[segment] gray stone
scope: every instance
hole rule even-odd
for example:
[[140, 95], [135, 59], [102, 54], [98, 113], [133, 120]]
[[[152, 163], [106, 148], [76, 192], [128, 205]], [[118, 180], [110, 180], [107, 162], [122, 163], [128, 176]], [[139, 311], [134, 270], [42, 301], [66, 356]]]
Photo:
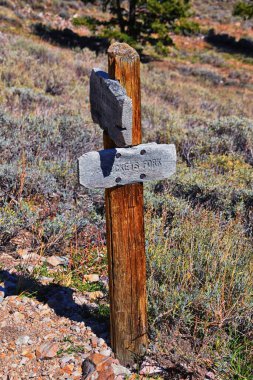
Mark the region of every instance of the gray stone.
[[99, 352], [99, 353], [104, 356], [109, 357], [111, 354], [112, 353], [110, 349], [104, 349]]
[[29, 359], [27, 357], [23, 357], [20, 362], [19, 365], [22, 366], [20, 365], [25, 365], [28, 361]]
[[97, 68], [94, 68], [91, 73], [90, 82], [90, 101], [92, 118], [94, 122], [99, 124], [101, 128], [107, 132], [111, 139], [115, 142], [117, 146], [124, 147], [132, 144], [132, 100], [127, 96], [126, 91], [120, 84], [118, 81], [109, 79], [108, 74]]
[[103, 338], [99, 338], [97, 343], [99, 347], [101, 347], [105, 344], [105, 340]]
[[80, 333], [80, 328], [77, 326], [71, 326], [70, 328], [71, 330], [76, 332], [79, 333]]
[[79, 180], [80, 184], [88, 188], [109, 188], [118, 185], [124, 185], [132, 183], [143, 182], [154, 180], [159, 180], [167, 178], [176, 172], [176, 153], [175, 146], [171, 144], [170, 145], [164, 144], [149, 143], [135, 146], [131, 148], [119, 148], [103, 150], [98, 152], [93, 151], [85, 154], [79, 158]]
[[28, 344], [28, 343], [30, 339], [30, 337], [26, 335], [21, 335], [23, 336], [19, 336], [16, 340], [15, 342], [17, 346], [22, 345]]
[[88, 378], [89, 374], [90, 376], [94, 371], [95, 373], [95, 365], [91, 360], [87, 359], [86, 358], [82, 364], [82, 374], [84, 379]]
[[130, 370], [125, 367], [124, 367], [121, 365], [112, 363], [112, 365], [111, 365], [115, 376], [129, 376], [131, 374]]
[[52, 266], [54, 267], [62, 264], [62, 261], [60, 257], [56, 256], [51, 256], [46, 259], [47, 263], [48, 263]]
[[205, 374], [205, 378], [209, 380], [215, 380], [215, 374], [213, 372], [209, 371]]

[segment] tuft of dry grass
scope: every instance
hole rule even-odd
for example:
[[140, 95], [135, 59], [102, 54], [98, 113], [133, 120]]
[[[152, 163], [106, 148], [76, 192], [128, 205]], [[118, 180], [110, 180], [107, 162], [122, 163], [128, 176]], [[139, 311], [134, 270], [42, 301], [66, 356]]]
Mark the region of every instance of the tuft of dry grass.
[[[244, 355], [248, 355], [245, 364], [250, 368], [250, 345], [252, 322], [252, 293], [253, 285], [252, 272], [253, 256], [252, 239], [245, 236], [244, 225], [239, 213], [234, 219], [228, 219], [221, 213], [216, 213], [199, 207], [192, 209], [187, 203], [170, 198], [158, 215], [156, 209], [150, 209], [146, 214], [146, 222], [148, 241], [147, 253], [148, 257], [148, 280], [149, 314], [151, 331], [155, 331], [158, 338], [157, 344], [158, 356], [165, 353], [172, 360], [179, 356], [185, 361], [190, 358], [192, 369], [205, 364], [208, 356], [210, 361], [208, 367], [223, 372], [228, 377], [233, 365], [231, 359], [235, 353], [233, 344], [236, 340], [241, 343], [246, 342]], [[174, 351], [164, 350], [164, 340], [174, 346]], [[189, 341], [185, 348], [181, 344], [182, 338]]]

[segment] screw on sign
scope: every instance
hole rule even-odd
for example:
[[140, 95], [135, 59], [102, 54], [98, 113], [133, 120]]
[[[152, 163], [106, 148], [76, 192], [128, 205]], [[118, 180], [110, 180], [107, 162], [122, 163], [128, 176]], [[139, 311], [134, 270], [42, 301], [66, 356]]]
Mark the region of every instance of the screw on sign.
[[174, 145], [150, 143], [142, 145], [141, 124], [140, 81], [140, 61], [138, 53], [125, 43], [115, 43], [108, 49], [108, 75], [97, 68], [92, 70], [90, 81], [90, 92], [91, 110], [93, 121], [99, 124], [104, 132], [104, 150], [97, 152], [89, 152], [80, 157], [78, 161], [79, 177], [80, 184], [89, 188], [105, 188], [107, 243], [109, 277], [111, 344], [116, 356], [124, 365], [133, 364], [135, 357], [144, 353], [147, 345], [146, 275], [146, 266], [143, 207], [143, 182], [162, 179], [170, 177], [176, 171], [176, 151]]

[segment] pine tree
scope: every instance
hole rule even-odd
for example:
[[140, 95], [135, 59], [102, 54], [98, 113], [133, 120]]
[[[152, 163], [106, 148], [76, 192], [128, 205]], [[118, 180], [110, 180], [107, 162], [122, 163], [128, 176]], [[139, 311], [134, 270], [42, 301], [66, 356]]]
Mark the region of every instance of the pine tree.
[[[100, 1], [103, 11], [109, 10], [113, 16], [111, 20], [111, 25], [118, 25], [120, 32], [127, 35], [127, 36], [136, 40], [145, 39], [149, 38], [154, 33], [158, 35], [160, 41], [164, 43], [169, 40], [168, 36], [168, 32], [176, 20], [187, 17], [190, 6], [190, 0], [128, 0], [127, 2], [122, 0], [102, 0]], [[82, 1], [86, 2], [89, 0], [84, 0]], [[93, 1], [97, 3], [98, 1], [94, 0]]]

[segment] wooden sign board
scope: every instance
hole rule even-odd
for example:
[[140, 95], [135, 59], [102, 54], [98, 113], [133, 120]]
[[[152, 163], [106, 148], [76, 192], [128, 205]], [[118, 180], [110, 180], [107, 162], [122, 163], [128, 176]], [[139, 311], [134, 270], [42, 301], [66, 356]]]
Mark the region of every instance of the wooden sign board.
[[119, 82], [108, 78], [108, 74], [97, 68], [92, 70], [90, 78], [90, 95], [91, 113], [94, 123], [99, 124], [102, 129], [107, 132], [109, 136], [117, 146], [122, 147], [128, 146], [132, 144], [132, 101], [126, 94], [126, 90], [121, 86]]
[[174, 144], [162, 144], [150, 143], [138, 145], [130, 148], [119, 148], [102, 150], [98, 152], [93, 151], [85, 154], [79, 158], [79, 180], [80, 184], [88, 188], [109, 188], [118, 185], [124, 185], [132, 183], [143, 182], [154, 180], [160, 180], [170, 177], [176, 170], [176, 150]]

